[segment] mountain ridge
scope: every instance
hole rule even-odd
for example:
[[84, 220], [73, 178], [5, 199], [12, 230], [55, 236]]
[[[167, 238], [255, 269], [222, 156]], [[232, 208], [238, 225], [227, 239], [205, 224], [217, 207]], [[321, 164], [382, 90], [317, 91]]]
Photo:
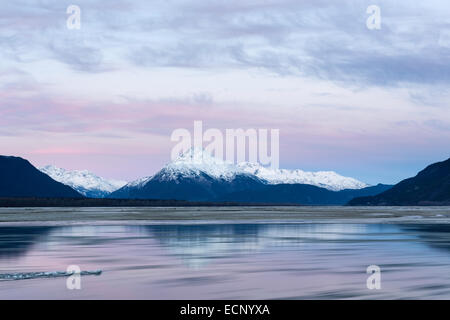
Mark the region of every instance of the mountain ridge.
[[108, 179], [98, 176], [87, 170], [68, 170], [51, 165], [48, 165], [37, 169], [46, 174], [55, 180], [71, 187], [80, 193], [87, 197], [96, 198], [103, 198], [124, 186], [127, 182], [118, 180]]
[[[288, 170], [284, 172], [279, 170], [267, 169], [263, 173], [260, 165], [252, 165], [250, 171], [248, 163], [236, 165], [213, 157], [202, 150], [192, 149], [182, 154], [172, 162], [166, 165], [153, 176], [140, 179], [130, 183], [109, 195], [108, 198], [157, 199], [171, 199], [195, 201], [212, 201], [263, 202], [307, 204], [344, 204], [356, 196], [369, 195], [384, 191], [391, 186], [382, 185], [364, 188], [365, 184], [354, 179], [341, 176], [334, 173], [334, 177], [339, 176], [338, 183], [342, 183], [343, 179], [356, 189], [344, 188], [345, 184], [327, 184], [329, 189], [323, 187], [327, 180], [322, 175], [321, 182], [316, 181], [317, 185], [301, 183], [295, 183], [296, 179], [291, 179], [286, 183], [280, 183]], [[297, 169], [296, 173], [306, 173]], [[272, 173], [277, 177], [268, 177]], [[288, 197], [281, 194], [292, 194]], [[281, 173], [281, 177], [276, 175]], [[333, 178], [329, 179], [333, 183]], [[322, 200], [319, 194], [323, 196]]]
[[82, 195], [70, 187], [56, 181], [33, 166], [29, 161], [19, 157], [9, 156], [0, 156], [0, 197], [44, 197], [67, 198], [82, 198]]
[[148, 181], [158, 174], [164, 171], [165, 179], [169, 180], [178, 175], [182, 174], [187, 177], [194, 177], [202, 173], [204, 173], [214, 178], [226, 180], [232, 179], [235, 175], [251, 175], [256, 177], [267, 184], [309, 184], [335, 191], [350, 189], [360, 189], [370, 186], [353, 178], [341, 176], [333, 171], [326, 171], [310, 172], [297, 169], [293, 170], [285, 169], [274, 169], [265, 167], [255, 163], [244, 162], [236, 164], [214, 157], [204, 150], [196, 148], [192, 148], [181, 154], [176, 160], [167, 164], [153, 176], [138, 179], [129, 183], [127, 187], [132, 187], [139, 186]]
[[390, 206], [407, 205], [450, 205], [450, 157], [449, 159], [429, 165], [424, 169], [419, 172], [416, 176], [405, 179], [394, 185], [391, 189], [377, 195], [352, 199], [348, 204], [352, 206], [359, 205], [377, 206], [386, 205]]

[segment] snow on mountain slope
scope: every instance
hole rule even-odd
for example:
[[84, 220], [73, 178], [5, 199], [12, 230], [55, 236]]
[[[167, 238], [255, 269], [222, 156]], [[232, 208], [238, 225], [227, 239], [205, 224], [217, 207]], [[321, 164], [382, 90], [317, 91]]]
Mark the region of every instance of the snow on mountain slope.
[[105, 179], [85, 170], [80, 171], [78, 170], [70, 171], [50, 165], [39, 168], [40, 171], [46, 174], [55, 180], [69, 186], [88, 197], [97, 198], [102, 198], [114, 191], [124, 186], [128, 182], [122, 181]]
[[[154, 176], [161, 180], [165, 181], [176, 180], [180, 177], [194, 177], [206, 174], [216, 179], [230, 180], [237, 175], [249, 175], [254, 176], [268, 184], [306, 184], [320, 187], [335, 191], [346, 189], [362, 189], [369, 185], [350, 177], [344, 177], [332, 171], [309, 172], [300, 170], [274, 169], [264, 167], [258, 164], [244, 162], [237, 165], [214, 157], [204, 150], [198, 149], [191, 149], [182, 154], [175, 160], [168, 164]], [[140, 188], [153, 178], [149, 177], [137, 180], [128, 184], [127, 187], [135, 187]]]
[[353, 178], [340, 175], [333, 171], [327, 171], [309, 172], [298, 169], [293, 170], [283, 169], [273, 169], [264, 167], [258, 164], [244, 162], [237, 165], [242, 171], [255, 175], [261, 179], [265, 180], [269, 184], [307, 184], [325, 188], [330, 190], [337, 191], [345, 189], [361, 189], [367, 187], [368, 185]]
[[125, 185], [128, 187], [139, 187], [137, 188], [144, 186], [152, 177], [153, 176], [149, 176], [141, 178], [140, 178], [131, 182]]
[[233, 164], [214, 157], [204, 150], [198, 149], [192, 149], [182, 154], [175, 160], [164, 167], [159, 173], [162, 173], [161, 178], [167, 180], [171, 180], [181, 175], [185, 177], [192, 177], [197, 176], [201, 173], [204, 173], [216, 179], [230, 180], [236, 174], [242, 173], [242, 171]]

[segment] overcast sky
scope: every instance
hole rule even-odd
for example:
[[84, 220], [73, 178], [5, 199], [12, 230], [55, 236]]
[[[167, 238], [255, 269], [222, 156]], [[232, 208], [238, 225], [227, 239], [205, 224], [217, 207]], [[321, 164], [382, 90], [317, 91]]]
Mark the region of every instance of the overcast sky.
[[[179, 128], [193, 129], [193, 120], [202, 120], [205, 128], [280, 128], [280, 167], [310, 170], [333, 170], [369, 183], [394, 183], [414, 174], [428, 164], [448, 158], [450, 153], [450, 1], [412, 1], [252, 0], [117, 1], [97, 0], [46, 1], [16, 0], [2, 3], [0, 13], [0, 154], [23, 156], [37, 166], [52, 164], [69, 169], [87, 169], [106, 177], [130, 180], [152, 174], [170, 159], [170, 150], [175, 144], [169, 140], [173, 130]], [[371, 30], [366, 27], [367, 7], [374, 4], [381, 8], [381, 30]], [[67, 7], [72, 4], [81, 7], [81, 30], [67, 29]]]

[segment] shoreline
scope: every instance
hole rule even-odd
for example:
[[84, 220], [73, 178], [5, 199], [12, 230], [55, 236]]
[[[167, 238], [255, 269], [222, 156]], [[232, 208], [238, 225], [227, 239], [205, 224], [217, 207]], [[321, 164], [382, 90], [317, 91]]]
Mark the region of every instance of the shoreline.
[[140, 207], [148, 208], [159, 207], [254, 207], [277, 206], [302, 206], [302, 204], [294, 203], [247, 202], [221, 201], [196, 201], [169, 199], [139, 199], [95, 198], [29, 198], [13, 197], [8, 198], [0, 197], [0, 208], [88, 208], [120, 208], [127, 207], [131, 208]]
[[441, 223], [445, 224], [450, 223], [450, 207], [345, 207], [341, 206], [331, 207], [285, 207], [281, 206], [275, 207], [236, 207], [231, 207], [98, 207], [24, 208], [0, 208], [0, 226], [27, 225], [90, 225], [171, 224], [202, 224], [206, 223], [213, 224], [236, 223]]

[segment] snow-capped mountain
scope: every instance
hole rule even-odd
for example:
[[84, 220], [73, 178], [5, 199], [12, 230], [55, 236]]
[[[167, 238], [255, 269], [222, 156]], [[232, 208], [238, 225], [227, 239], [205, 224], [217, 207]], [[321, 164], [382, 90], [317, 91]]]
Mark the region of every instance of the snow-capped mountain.
[[164, 167], [160, 172], [163, 173], [161, 178], [169, 180], [173, 179], [181, 175], [184, 177], [194, 177], [199, 175], [202, 173], [206, 174], [213, 178], [229, 180], [237, 174], [248, 174], [232, 163], [211, 156], [207, 151], [200, 149], [191, 149], [180, 155], [176, 160], [175, 160]]
[[183, 154], [177, 159], [165, 166], [153, 176], [140, 179], [130, 183], [110, 195], [109, 198], [141, 198], [164, 199], [176, 199], [202, 201], [209, 201], [227, 193], [240, 191], [249, 188], [256, 188], [266, 183], [254, 175], [242, 171], [232, 164], [213, 157], [202, 151], [197, 151], [191, 150]]
[[48, 165], [43, 167], [39, 168], [40, 171], [46, 174], [55, 180], [71, 187], [85, 196], [93, 198], [102, 198], [115, 191], [123, 187], [128, 182], [122, 181], [105, 179], [85, 170], [77, 170], [71, 171], [56, 167], [57, 166]]
[[68, 186], [56, 181], [40, 171], [36, 168], [27, 160], [19, 157], [9, 156], [0, 156], [0, 197], [5, 198], [83, 198], [83, 196], [72, 188]]
[[375, 194], [380, 191], [384, 191], [388, 186], [379, 186], [369, 187], [364, 183], [352, 178], [342, 176], [334, 172], [307, 172], [300, 170], [271, 169], [255, 164], [245, 163], [235, 164], [213, 157], [203, 150], [192, 149], [179, 156], [176, 160], [165, 166], [153, 176], [140, 179], [130, 183], [107, 197], [114, 198], [172, 199], [196, 201], [222, 201], [288, 203], [317, 204], [343, 204], [361, 194]]
[[[340, 175], [333, 171], [329, 171], [309, 172], [298, 169], [294, 170], [282, 169], [271, 169], [258, 164], [246, 162], [235, 164], [214, 157], [204, 150], [198, 149], [191, 149], [178, 157], [176, 160], [166, 165], [159, 173], [160, 179], [170, 180], [174, 180], [178, 177], [193, 177], [198, 176], [202, 173], [217, 179], [231, 180], [235, 175], [253, 175], [268, 184], [306, 184], [320, 187], [335, 191], [347, 189], [361, 189], [367, 187], [367, 184], [350, 177]], [[130, 183], [130, 186], [137, 186], [145, 184], [152, 177], [147, 177]]]
[[254, 175], [264, 180], [269, 184], [305, 184], [312, 185], [328, 189], [329, 190], [337, 191], [347, 189], [361, 189], [369, 186], [367, 184], [350, 177], [347, 177], [340, 175], [333, 171], [326, 171], [310, 172], [297, 169], [293, 170], [283, 169], [275, 169], [267, 168], [258, 164], [244, 162], [237, 165], [238, 168], [243, 171]]

